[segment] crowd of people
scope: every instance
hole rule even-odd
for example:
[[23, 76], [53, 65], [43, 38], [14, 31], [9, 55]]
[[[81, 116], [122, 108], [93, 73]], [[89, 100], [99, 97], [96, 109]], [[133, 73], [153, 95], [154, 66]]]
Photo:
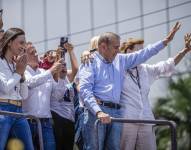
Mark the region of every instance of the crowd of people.
[[[144, 39], [130, 38], [120, 44], [120, 36], [111, 32], [106, 32], [96, 36], [91, 39], [89, 48], [82, 53], [81, 58], [81, 65], [78, 64], [73, 45], [67, 42], [54, 50], [49, 50], [41, 57], [39, 57], [36, 49], [32, 42], [26, 41], [25, 36], [25, 31], [15, 27], [2, 31], [3, 23], [1, 15], [0, 22], [1, 33], [0, 38], [0, 111], [7, 111], [21, 113], [34, 116], [40, 119], [43, 140], [44, 150], [72, 150], [76, 146], [80, 150], [96, 150], [97, 146], [101, 150], [156, 150], [156, 144], [155, 134], [153, 129], [153, 125], [141, 124], [123, 124], [111, 122], [111, 117], [133, 119], [145, 119], [154, 120], [154, 116], [152, 112], [148, 97], [151, 85], [156, 80], [162, 76], [170, 76], [175, 70], [176, 65], [180, 62], [185, 55], [191, 51], [191, 34], [186, 34], [184, 38], [184, 43], [180, 43], [183, 47], [175, 56], [152, 65], [143, 63], [148, 59], [157, 54], [171, 42], [181, 25], [177, 22], [164, 39], [160, 40], [143, 48]], [[16, 138], [20, 140], [23, 145], [22, 149], [30, 150], [39, 149], [39, 141], [38, 128], [36, 120], [29, 118], [17, 118], [0, 114], [0, 150], [6, 149], [8, 140], [12, 138]], [[70, 59], [71, 69], [69, 70], [62, 54], [64, 49], [66, 50]], [[94, 125], [98, 118], [101, 123], [98, 127], [98, 146], [96, 143]]]

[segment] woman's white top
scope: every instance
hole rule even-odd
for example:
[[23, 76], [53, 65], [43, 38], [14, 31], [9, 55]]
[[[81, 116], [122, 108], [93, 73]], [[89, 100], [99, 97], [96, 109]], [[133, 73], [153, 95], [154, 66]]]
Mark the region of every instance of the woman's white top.
[[[56, 86], [58, 86], [63, 89], [65, 84], [63, 80], [59, 80], [58, 84], [55, 84], [55, 82], [50, 71], [49, 70], [45, 71], [44, 69], [38, 68], [37, 70], [33, 70], [30, 66], [27, 66], [27, 68], [25, 72], [26, 82], [29, 88], [29, 95], [27, 99], [23, 102], [23, 112], [27, 113], [27, 114], [35, 116], [39, 118], [51, 118], [50, 105], [50, 97]], [[59, 97], [60, 96], [61, 98], [62, 93], [57, 92], [57, 96]]]
[[[0, 98], [3, 99], [19, 100], [23, 100], [23, 99], [27, 98], [28, 94], [28, 88], [26, 82], [20, 83], [21, 75], [15, 72], [13, 73], [12, 71], [16, 70], [15, 69], [13, 66], [13, 64], [9, 64], [9, 65], [8, 67], [8, 65], [6, 60], [0, 58]], [[10, 65], [11, 69], [11, 71], [9, 67]]]
[[[139, 77], [140, 89], [136, 82], [132, 80], [132, 77], [128, 71], [124, 74], [124, 79], [122, 91], [121, 96], [121, 100], [120, 104], [122, 105], [121, 112], [122, 110], [122, 115], [124, 118], [133, 119], [154, 119], [154, 118], [150, 104], [148, 98], [150, 88], [153, 82], [161, 76], [169, 76], [173, 73], [175, 69], [175, 65], [174, 60], [173, 58], [170, 58], [166, 61], [162, 61], [158, 63], [153, 65], [143, 64], [137, 66]], [[136, 68], [129, 70], [130, 71], [136, 76]]]

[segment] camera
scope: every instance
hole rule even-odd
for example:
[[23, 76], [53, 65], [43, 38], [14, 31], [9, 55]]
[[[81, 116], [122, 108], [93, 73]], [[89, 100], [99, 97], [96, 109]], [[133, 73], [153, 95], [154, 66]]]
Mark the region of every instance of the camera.
[[65, 52], [66, 54], [67, 50], [68, 49], [64, 48], [64, 44], [67, 43], [68, 43], [68, 37], [64, 36], [65, 37], [61, 37], [60, 40], [60, 47], [62, 48], [61, 57], [62, 58], [66, 57], [65, 56]]
[[64, 44], [67, 43], [68, 43], [68, 37], [61, 37], [60, 40], [60, 47], [66, 50], [67, 51], [64, 47]]
[[0, 9], [0, 17], [2, 17], [3, 13], [3, 9]]

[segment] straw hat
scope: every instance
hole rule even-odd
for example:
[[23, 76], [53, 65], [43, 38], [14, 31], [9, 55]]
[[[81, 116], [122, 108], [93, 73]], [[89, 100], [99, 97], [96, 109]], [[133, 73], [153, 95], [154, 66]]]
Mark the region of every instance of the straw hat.
[[11, 28], [7, 30], [4, 34], [2, 38], [1, 40], [0, 38], [0, 56], [2, 53], [2, 51], [4, 47], [8, 44], [10, 40], [14, 38], [14, 37], [18, 35], [22, 35], [25, 34], [23, 30], [18, 28]]

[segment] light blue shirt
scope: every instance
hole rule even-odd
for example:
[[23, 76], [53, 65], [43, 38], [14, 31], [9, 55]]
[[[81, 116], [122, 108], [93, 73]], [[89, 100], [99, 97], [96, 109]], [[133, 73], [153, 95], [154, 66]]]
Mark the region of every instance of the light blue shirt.
[[97, 52], [96, 51], [94, 59], [92, 63], [88, 65], [82, 65], [80, 68], [79, 74], [80, 82], [80, 95], [83, 100], [86, 107], [94, 114], [95, 114], [99, 111], [101, 111], [101, 109], [97, 103], [96, 98], [101, 100], [103, 101], [107, 101], [115, 103], [119, 103], [122, 86], [123, 81], [123, 77], [125, 70], [132, 68], [144, 62], [152, 56], [157, 54], [160, 50], [164, 48], [164, 45], [162, 41], [160, 41], [156, 43], [148, 46], [142, 50], [138, 51], [134, 53], [126, 54], [118, 54], [115, 58], [112, 63], [107, 63], [107, 61]]

